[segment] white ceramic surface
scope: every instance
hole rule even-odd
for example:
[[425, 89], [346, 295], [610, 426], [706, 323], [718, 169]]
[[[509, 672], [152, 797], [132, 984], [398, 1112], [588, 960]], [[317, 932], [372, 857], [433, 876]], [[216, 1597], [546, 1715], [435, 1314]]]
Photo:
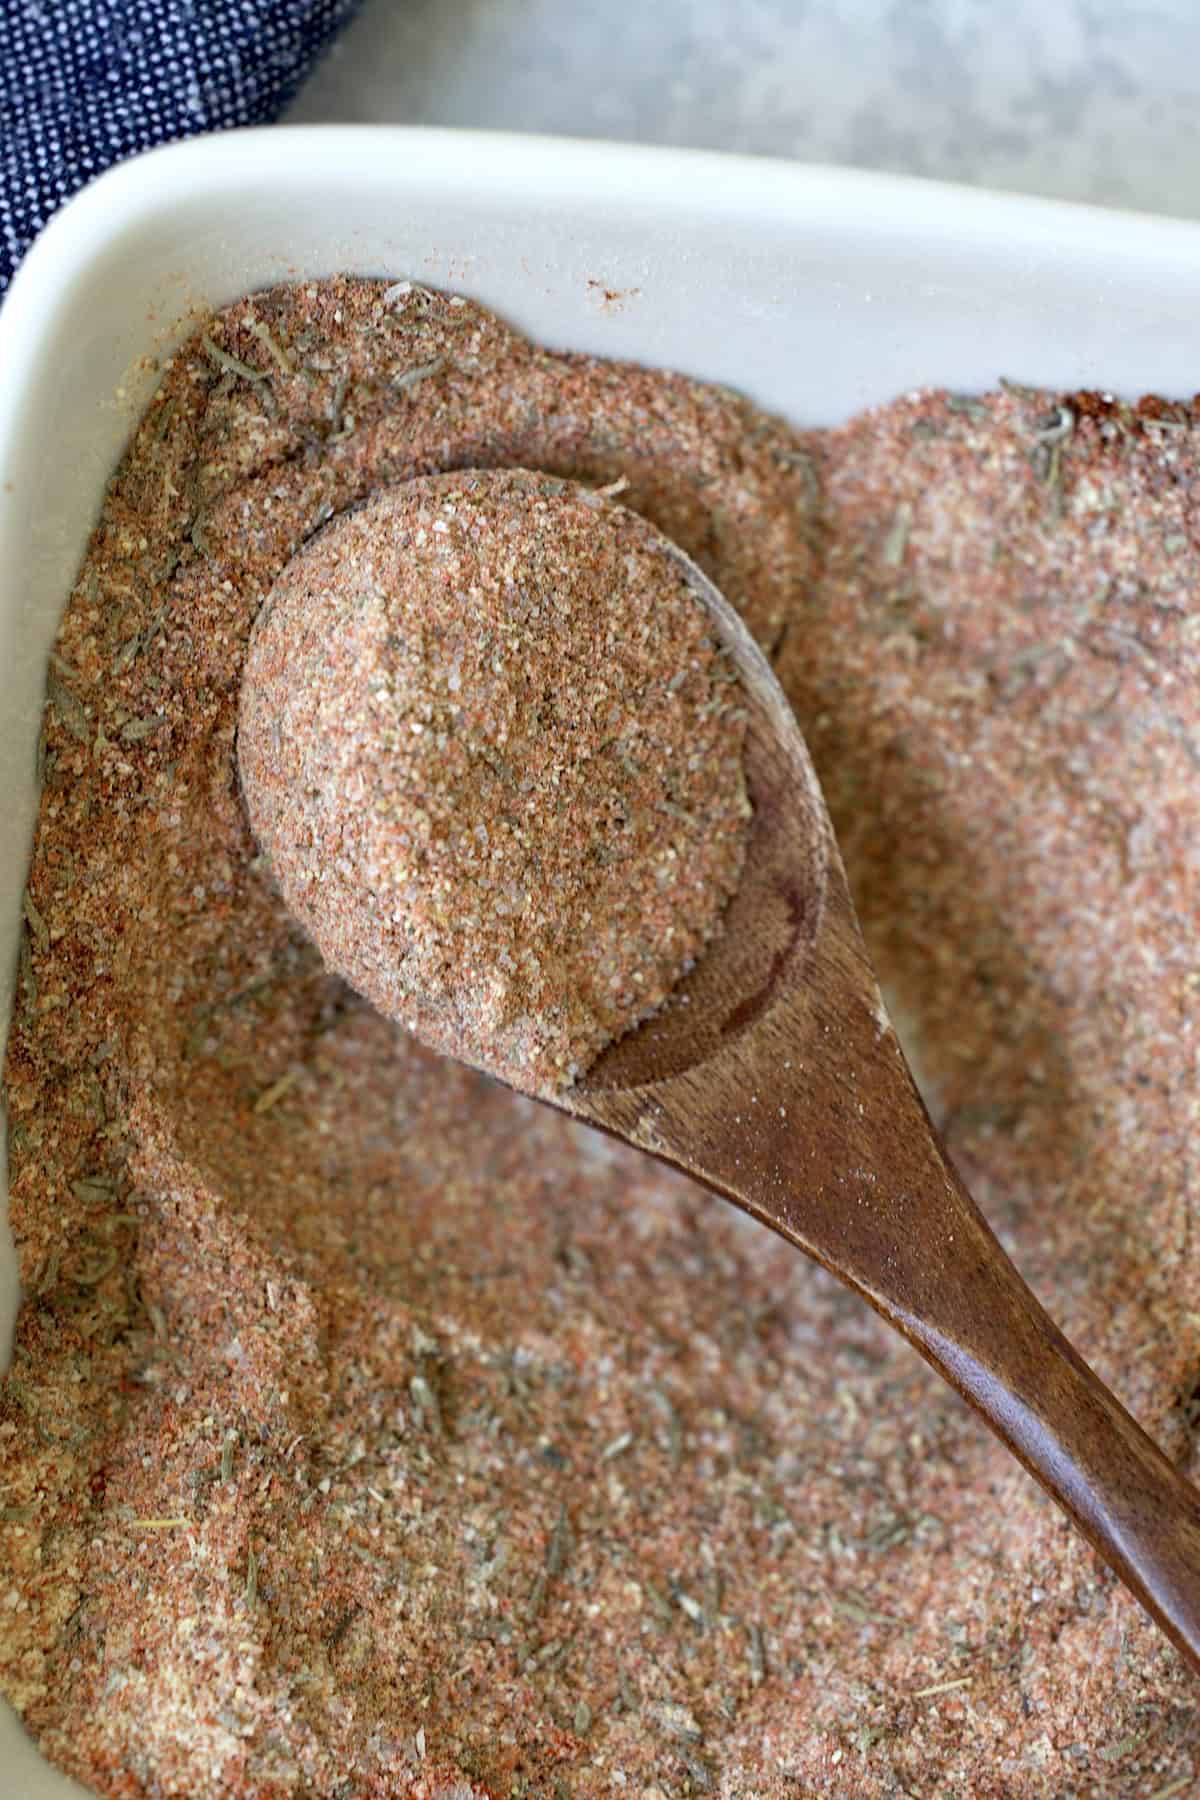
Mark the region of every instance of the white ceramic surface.
[[[47, 652], [111, 466], [156, 377], [149, 363], [176, 343], [194, 312], [267, 282], [346, 269], [413, 278], [472, 294], [548, 343], [671, 366], [732, 384], [799, 422], [828, 423], [915, 385], [989, 386], [1002, 374], [1053, 385], [1190, 393], [1199, 385], [1200, 227], [882, 176], [704, 153], [413, 129], [328, 127], [225, 135], [158, 151], [106, 175], [55, 218], [20, 270], [0, 318], [0, 1020], [7, 1020], [34, 797], [32, 775]], [[8, 1717], [0, 1716], [0, 1792], [6, 1800], [61, 1800], [80, 1791], [40, 1765]], [[0, 1353], [6, 1355], [16, 1296], [15, 1266], [6, 1226], [0, 1233]]]

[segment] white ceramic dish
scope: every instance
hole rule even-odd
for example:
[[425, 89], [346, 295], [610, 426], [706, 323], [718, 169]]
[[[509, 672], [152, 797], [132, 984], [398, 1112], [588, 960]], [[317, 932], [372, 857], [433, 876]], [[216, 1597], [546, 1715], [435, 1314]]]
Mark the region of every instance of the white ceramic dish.
[[[472, 294], [547, 343], [667, 365], [734, 385], [798, 422], [827, 423], [917, 385], [990, 386], [1001, 373], [1049, 385], [1187, 394], [1200, 385], [1200, 226], [852, 172], [700, 153], [426, 130], [333, 127], [230, 134], [157, 151], [108, 174], [72, 202], [45, 231], [18, 274], [0, 316], [0, 1023], [7, 1020], [34, 797], [32, 775], [47, 652], [109, 472], [156, 377], [147, 362], [177, 342], [194, 312], [271, 281], [343, 270], [408, 276]], [[11, 1718], [0, 1714], [0, 1789], [7, 1800], [62, 1800], [82, 1792], [42, 1764]], [[6, 1359], [17, 1288], [7, 1227], [0, 1231], [0, 1356]]]

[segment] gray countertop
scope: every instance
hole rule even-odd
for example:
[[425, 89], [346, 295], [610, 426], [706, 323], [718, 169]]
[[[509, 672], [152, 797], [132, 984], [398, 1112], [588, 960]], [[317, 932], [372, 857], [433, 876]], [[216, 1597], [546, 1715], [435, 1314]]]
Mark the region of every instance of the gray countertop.
[[1014, 190], [1200, 217], [1200, 6], [1189, 0], [881, 0], [653, 0], [621, 10], [606, 0], [368, 0], [365, 9], [291, 109], [295, 121], [407, 122], [561, 133], [747, 151], [919, 174]]

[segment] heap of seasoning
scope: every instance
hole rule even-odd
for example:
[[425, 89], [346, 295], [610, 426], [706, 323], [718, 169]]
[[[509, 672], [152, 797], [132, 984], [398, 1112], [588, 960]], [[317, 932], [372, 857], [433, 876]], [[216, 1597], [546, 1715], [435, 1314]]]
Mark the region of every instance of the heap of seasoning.
[[642, 518], [590, 490], [531, 472], [481, 471], [408, 481], [335, 520], [289, 562], [267, 599], [251, 640], [242, 686], [237, 754], [249, 815], [288, 905], [334, 970], [423, 1041], [523, 1088], [553, 1093], [576, 1079], [608, 1044], [658, 1008], [707, 944], [740, 877], [749, 809], [740, 760], [746, 720], [733, 670], [673, 548]]
[[331, 977], [286, 911], [248, 827], [235, 768], [237, 701], [253, 620], [289, 558], [320, 525], [384, 486], [446, 469], [523, 465], [604, 487], [680, 542], [745, 613], [798, 708], [843, 838], [856, 899], [941, 1124], [1009, 1244], [1101, 1370], [1183, 1465], [1196, 1468], [1200, 1295], [1193, 1244], [1197, 706], [1197, 418], [1191, 407], [1004, 390], [985, 399], [923, 394], [804, 440], [721, 389], [533, 348], [479, 309], [402, 284], [337, 281], [259, 294], [215, 317], [172, 363], [108, 496], [56, 648], [18, 1000], [6, 1067], [13, 1217], [26, 1295], [0, 1408], [0, 1684], [50, 1758], [106, 1796], [226, 1800], [723, 1794], [727, 1800], [968, 1793], [1026, 1800], [1188, 1793], [1200, 1765], [1193, 1685], [1156, 1632], [983, 1428], [855, 1298], [734, 1210], [557, 1114], [424, 1050]]

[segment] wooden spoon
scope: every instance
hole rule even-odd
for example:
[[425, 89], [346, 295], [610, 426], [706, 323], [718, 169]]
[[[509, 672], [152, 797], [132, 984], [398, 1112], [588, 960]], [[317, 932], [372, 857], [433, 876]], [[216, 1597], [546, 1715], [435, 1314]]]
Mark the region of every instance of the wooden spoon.
[[739, 672], [749, 712], [745, 775], [754, 809], [745, 871], [719, 936], [661, 1013], [607, 1050], [580, 1081], [554, 1098], [564, 1110], [685, 1171], [767, 1224], [863, 1295], [968, 1401], [1070, 1517], [1193, 1666], [1200, 1669], [1200, 1498], [1055, 1327], [998, 1243], [940, 1143], [891, 1026], [857, 922], [829, 815], [803, 737], [774, 674], [735, 612], [694, 564], [677, 554]]

